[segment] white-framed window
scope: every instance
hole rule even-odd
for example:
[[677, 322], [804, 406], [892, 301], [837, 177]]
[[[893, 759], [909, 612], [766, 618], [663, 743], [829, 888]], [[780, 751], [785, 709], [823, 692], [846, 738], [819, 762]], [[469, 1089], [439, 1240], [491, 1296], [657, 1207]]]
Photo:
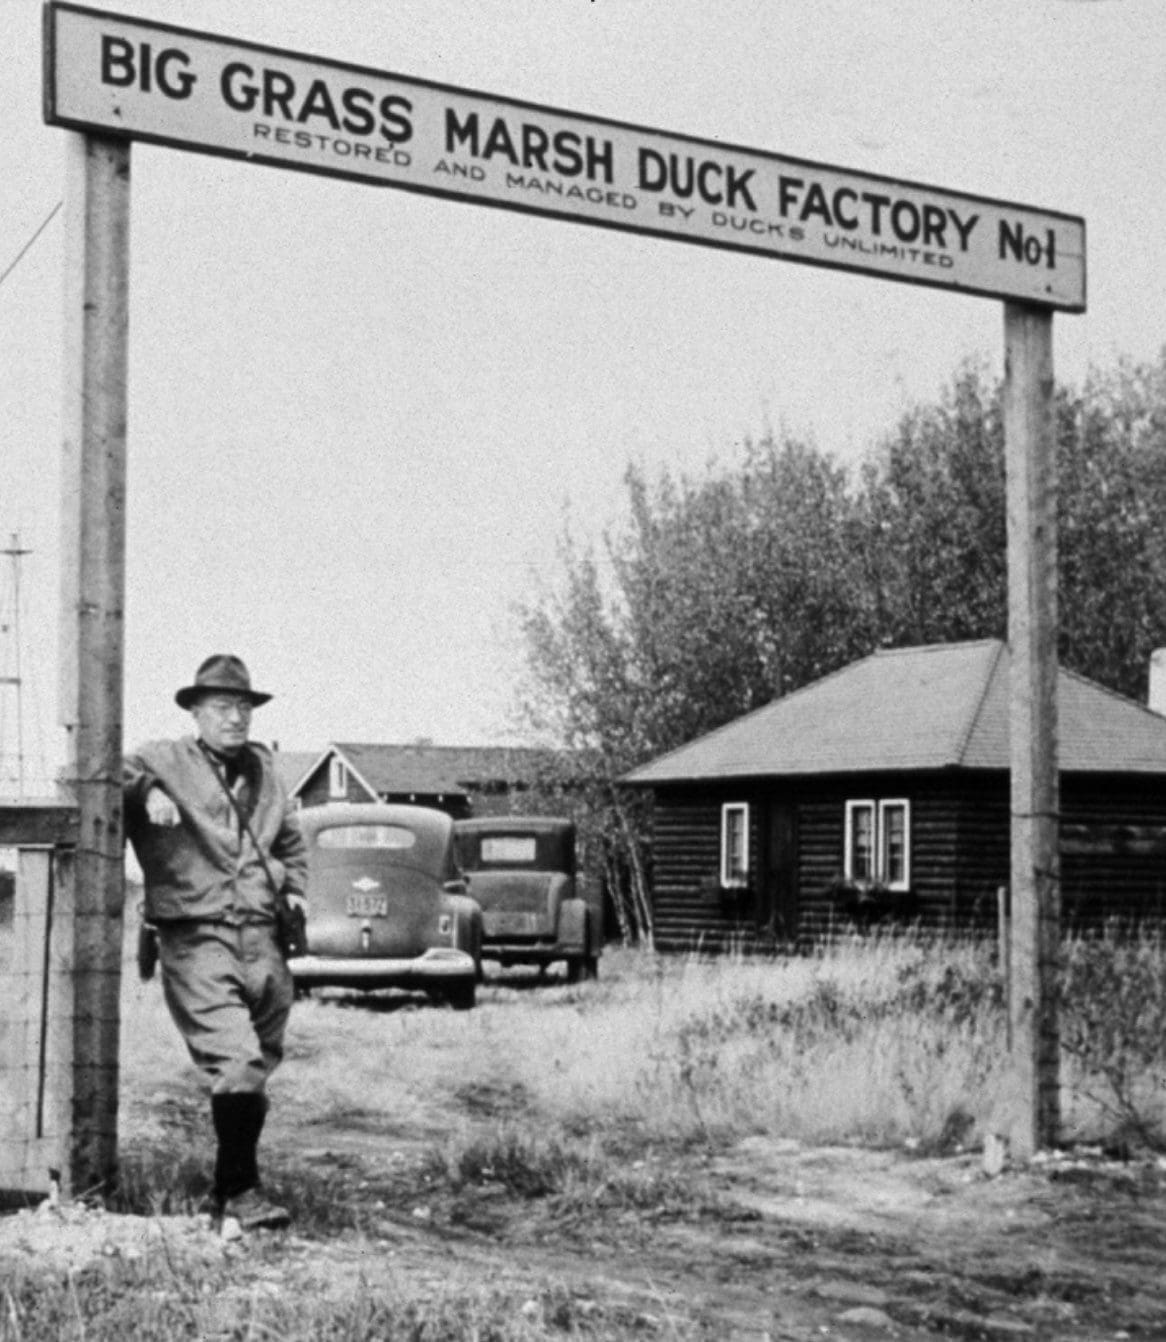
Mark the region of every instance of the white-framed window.
[[844, 872], [846, 880], [859, 882], [874, 880], [875, 830], [877, 811], [875, 801], [865, 800], [846, 801], [845, 812]]
[[346, 799], [348, 794], [348, 772], [345, 761], [336, 755], [332, 755], [329, 764], [329, 797], [335, 799]]
[[721, 849], [720, 880], [723, 887], [741, 887], [747, 884], [749, 873], [749, 806], [745, 803], [727, 803], [722, 806], [721, 821]]
[[845, 805], [844, 876], [848, 881], [877, 883], [896, 890], [908, 890], [910, 883], [910, 801], [902, 798], [888, 799], [859, 799], [847, 801]]
[[907, 799], [888, 799], [879, 801], [878, 848], [878, 867], [882, 883], [892, 890], [906, 890], [910, 884], [910, 805]]

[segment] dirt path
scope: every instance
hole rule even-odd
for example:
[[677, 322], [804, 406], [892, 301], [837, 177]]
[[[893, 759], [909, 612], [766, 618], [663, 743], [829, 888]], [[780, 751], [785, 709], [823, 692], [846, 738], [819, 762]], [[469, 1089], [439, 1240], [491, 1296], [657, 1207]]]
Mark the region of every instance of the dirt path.
[[[537, 1133], [537, 1116], [520, 1084], [473, 1065], [464, 1021], [443, 1016], [319, 1010], [301, 1014], [283, 1093], [264, 1138], [274, 1187], [300, 1195], [304, 1230], [225, 1241], [206, 1218], [118, 1216], [82, 1208], [44, 1209], [0, 1219], [0, 1286], [17, 1271], [66, 1275], [104, 1261], [149, 1262], [151, 1255], [183, 1266], [182, 1279], [222, 1282], [224, 1337], [242, 1296], [286, 1302], [380, 1290], [398, 1300], [438, 1299], [452, 1291], [501, 1293], [534, 1320], [546, 1319], [546, 1300], [563, 1300], [565, 1329], [530, 1335], [806, 1342], [810, 1339], [1032, 1338], [1060, 1342], [1166, 1338], [1166, 1161], [1114, 1163], [1094, 1154], [1055, 1159], [988, 1179], [977, 1153], [924, 1158], [901, 1151], [803, 1147], [790, 1141], [750, 1138], [728, 1149], [663, 1151], [630, 1141], [628, 1161], [606, 1144], [602, 1169], [615, 1171], [613, 1186], [522, 1188], [514, 1179], [443, 1177], [432, 1165], [444, 1134], [520, 1120]], [[158, 1029], [158, 997], [134, 988], [128, 998], [130, 1042], [122, 1117], [128, 1145], [165, 1162], [182, 1155], [205, 1167], [208, 1141], [204, 1098], [193, 1075], [177, 1066], [170, 1032]], [[329, 1100], [349, 1062], [376, 1092], [355, 1090]], [[537, 1003], [548, 1026], [577, 1007], [549, 996]], [[516, 1007], [491, 1016], [509, 1049]], [[644, 1197], [632, 1177], [642, 1163]]]
[[989, 1180], [975, 1155], [928, 1159], [848, 1148], [812, 1149], [754, 1138], [716, 1156], [685, 1155], [669, 1162], [669, 1178], [687, 1185], [694, 1195], [675, 1204], [582, 1207], [555, 1196], [524, 1198], [490, 1181], [458, 1187], [428, 1180], [414, 1153], [352, 1131], [330, 1132], [328, 1148], [307, 1145], [307, 1129], [284, 1158], [339, 1188], [361, 1189], [362, 1222], [356, 1230], [320, 1239], [287, 1233], [225, 1242], [207, 1222], [175, 1217], [152, 1221], [80, 1209], [46, 1210], [0, 1219], [0, 1267], [78, 1270], [95, 1259], [141, 1257], [163, 1237], [169, 1254], [228, 1267], [239, 1290], [343, 1295], [370, 1288], [422, 1297], [455, 1289], [489, 1289], [535, 1300], [554, 1290], [570, 1301], [572, 1320], [618, 1318], [625, 1336], [731, 1339], [997, 1338], [1084, 1339], [1166, 1338], [1166, 1171], [1159, 1162], [1124, 1165], [1091, 1159], [1060, 1159]]
[[[712, 1195], [686, 1212], [624, 1210], [564, 1215], [554, 1200], [524, 1202], [488, 1185], [422, 1200], [403, 1169], [379, 1183], [381, 1207], [360, 1242], [285, 1240], [271, 1265], [296, 1263], [321, 1291], [350, 1291], [358, 1282], [446, 1289], [454, 1281], [533, 1291], [551, 1281], [568, 1290], [576, 1310], [611, 1310], [665, 1336], [778, 1339], [895, 1337], [1091, 1339], [1166, 1338], [1166, 1172], [1155, 1164], [1115, 1165], [1098, 1159], [1052, 1161], [1029, 1172], [986, 1178], [975, 1155], [932, 1160], [856, 1149], [803, 1149], [794, 1144], [753, 1140], [715, 1158], [687, 1158], [678, 1172]], [[385, 1195], [394, 1187], [413, 1195], [395, 1206]]]

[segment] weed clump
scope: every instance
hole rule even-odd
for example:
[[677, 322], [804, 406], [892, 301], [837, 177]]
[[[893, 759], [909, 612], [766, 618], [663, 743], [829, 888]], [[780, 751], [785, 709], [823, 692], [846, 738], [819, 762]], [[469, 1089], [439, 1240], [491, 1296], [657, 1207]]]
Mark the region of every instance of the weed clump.
[[430, 1186], [442, 1186], [454, 1194], [495, 1190], [528, 1202], [545, 1201], [559, 1226], [590, 1211], [633, 1211], [657, 1218], [695, 1214], [717, 1203], [710, 1191], [648, 1153], [628, 1161], [596, 1142], [584, 1144], [552, 1137], [540, 1138], [512, 1128], [502, 1128], [491, 1134], [452, 1141], [429, 1152], [421, 1173]]
[[495, 1185], [520, 1198], [542, 1198], [562, 1190], [571, 1179], [586, 1175], [587, 1161], [580, 1153], [551, 1139], [505, 1127], [492, 1135], [474, 1138], [464, 1144], [456, 1142], [430, 1152], [425, 1165], [425, 1172], [457, 1189], [469, 1186]]
[[106, 1200], [109, 1210], [120, 1213], [144, 1216], [183, 1216], [196, 1214], [211, 1192], [209, 1157], [205, 1154], [184, 1153], [176, 1159], [169, 1149], [137, 1142], [123, 1152], [119, 1165], [116, 1187]]
[[1075, 1090], [1094, 1103], [1108, 1121], [1108, 1144], [1123, 1151], [1132, 1148], [1166, 1149], [1166, 947], [1159, 935], [1113, 935], [1068, 941], [1063, 956], [1059, 1010], [1062, 1050], [1076, 1065]]

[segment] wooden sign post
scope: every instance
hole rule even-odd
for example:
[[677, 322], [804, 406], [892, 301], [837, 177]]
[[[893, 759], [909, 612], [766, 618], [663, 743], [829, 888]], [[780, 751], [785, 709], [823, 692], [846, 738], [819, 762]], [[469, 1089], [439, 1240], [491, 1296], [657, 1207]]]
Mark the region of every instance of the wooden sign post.
[[1004, 311], [1005, 358], [1004, 415], [1007, 484], [1008, 630], [1011, 659], [1010, 745], [1011, 759], [1011, 940], [1009, 964], [1011, 1153], [1022, 1161], [1057, 1140], [1059, 1125], [1059, 1043], [1056, 996], [1059, 947], [1059, 899], [1057, 703], [1057, 618], [1055, 417], [1051, 311], [1007, 302]]
[[107, 1184], [116, 1169], [119, 1021], [124, 890], [124, 863], [121, 789], [125, 558], [125, 523], [130, 143], [124, 139], [74, 134], [68, 138], [66, 221], [66, 343], [62, 462], [62, 587], [60, 635], [61, 715], [68, 743], [64, 782], [78, 806], [78, 844], [58, 898], [54, 937], [71, 949], [72, 1015], [52, 1024], [69, 1035], [71, 1125], [61, 1177], [63, 1192], [76, 1194]]

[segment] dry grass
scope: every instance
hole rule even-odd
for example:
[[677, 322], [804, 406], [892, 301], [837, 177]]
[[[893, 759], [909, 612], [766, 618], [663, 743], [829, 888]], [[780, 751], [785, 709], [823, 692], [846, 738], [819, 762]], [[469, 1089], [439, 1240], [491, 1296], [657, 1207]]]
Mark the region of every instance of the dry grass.
[[[269, 1141], [277, 1145], [288, 1132], [326, 1146], [339, 1130], [391, 1147], [477, 1140], [483, 1127], [524, 1127], [567, 1143], [596, 1137], [605, 1145], [719, 1142], [756, 1134], [817, 1142], [940, 1147], [955, 1140], [974, 1145], [997, 1110], [1006, 1078], [1004, 996], [990, 946], [968, 941], [933, 942], [872, 938], [840, 943], [816, 955], [789, 959], [664, 957], [617, 949], [605, 955], [601, 981], [574, 986], [517, 974], [495, 976], [481, 989], [479, 1009], [459, 1014], [418, 999], [307, 999], [293, 1011], [286, 1061], [273, 1080]], [[128, 963], [122, 992], [123, 1129], [135, 1143], [200, 1142], [205, 1125], [197, 1073], [185, 1061], [156, 982], [140, 985]], [[1098, 1138], [1108, 1118], [1077, 1058], [1065, 1059], [1065, 1129], [1076, 1138]]]
[[[387, 1342], [399, 1339], [410, 1342], [532, 1342], [550, 1337], [632, 1338], [659, 1333], [634, 1312], [582, 1307], [568, 1292], [552, 1287], [516, 1295], [503, 1289], [451, 1282], [433, 1289], [422, 1302], [403, 1293], [375, 1291], [359, 1283], [344, 1299], [299, 1296], [289, 1299], [257, 1288], [245, 1293], [234, 1287], [229, 1273], [192, 1283], [176, 1275], [121, 1270], [61, 1283], [39, 1275], [0, 1283], [0, 1342], [186, 1342], [257, 1342], [278, 1339], [284, 1342]], [[669, 1329], [665, 1335], [685, 1339], [693, 1334]]]
[[[600, 982], [569, 987], [552, 979], [538, 988], [523, 976], [493, 977], [480, 992], [480, 1009], [464, 1014], [392, 995], [377, 1004], [339, 998], [301, 1002], [293, 1014], [286, 1062], [272, 1082], [272, 1127], [318, 1130], [322, 1146], [337, 1127], [390, 1143], [477, 1140], [483, 1125], [522, 1126], [565, 1142], [596, 1136], [605, 1144], [721, 1142], [755, 1134], [812, 1141], [939, 1147], [977, 1142], [999, 1106], [1006, 1079], [1004, 999], [990, 946], [950, 941], [941, 947], [897, 938], [844, 942], [812, 957], [781, 959], [662, 957], [618, 949], [606, 955]], [[141, 1138], [171, 1133], [198, 1086], [193, 1069], [182, 1067], [157, 984], [139, 985], [127, 976], [123, 1017], [124, 1071], [130, 1125]], [[1066, 1123], [1075, 1137], [1095, 1136], [1103, 1117], [1070, 1058], [1066, 1063]]]
[[[404, 1170], [421, 1168], [450, 1187], [476, 1180], [582, 1203], [596, 1196], [673, 1204], [677, 1195], [656, 1164], [671, 1149], [723, 1146], [745, 1136], [793, 1137], [807, 1143], [858, 1143], [940, 1150], [973, 1143], [992, 1110], [1002, 1074], [1002, 1014], [991, 994], [964, 1001], [961, 985], [993, 981], [986, 949], [952, 944], [941, 958], [921, 944], [875, 940], [837, 946], [819, 956], [784, 960], [667, 958], [618, 949], [605, 956], [601, 981], [576, 986], [515, 975], [492, 977], [481, 991], [479, 1009], [465, 1014], [393, 994], [375, 1003], [337, 996], [300, 1002], [293, 1013], [286, 1061], [271, 1083], [272, 1110], [263, 1146], [299, 1216], [327, 1234], [366, 1228], [369, 1189], [331, 1165], [323, 1188], [312, 1171], [289, 1164], [290, 1152], [382, 1162], [380, 1198], [397, 1201]], [[204, 1191], [210, 1137], [198, 1076], [183, 1062], [156, 983], [140, 985], [127, 974], [123, 1003], [123, 1127], [127, 1148], [128, 1206], [174, 1211], [193, 1206]], [[648, 1170], [627, 1187], [626, 1172], [638, 1163]], [[694, 1206], [708, 1190], [691, 1189]]]
[[[275, 1077], [264, 1153], [273, 1189], [293, 1207], [299, 1232], [322, 1239], [344, 1236], [375, 1244], [389, 1220], [420, 1210], [453, 1229], [494, 1204], [523, 1207], [530, 1235], [544, 1214], [559, 1229], [597, 1216], [700, 1217], [716, 1202], [717, 1190], [677, 1176], [669, 1157], [695, 1146], [713, 1149], [750, 1136], [950, 1151], [975, 1145], [987, 1130], [1005, 1082], [1003, 993], [990, 946], [871, 938], [791, 959], [663, 957], [616, 949], [604, 957], [600, 981], [576, 986], [514, 973], [490, 978], [469, 1014], [392, 994], [375, 1001], [329, 997], [299, 1002], [292, 1016], [286, 1061]], [[241, 1302], [228, 1277], [193, 1295], [180, 1280], [100, 1283], [87, 1293], [37, 1292], [16, 1282], [0, 1300], [0, 1342], [12, 1339], [243, 1336], [366, 1338], [382, 1337], [522, 1339], [551, 1336], [688, 1336], [668, 1325], [580, 1310], [553, 1282], [537, 1289], [457, 1284], [387, 1296], [358, 1283], [342, 1297], [327, 1300], [250, 1298], [247, 1330], [213, 1331], [217, 1296]], [[204, 1190], [211, 1151], [207, 1107], [197, 1073], [183, 1058], [157, 983], [139, 985], [128, 962], [123, 987], [122, 1054], [123, 1208], [151, 1213], [189, 1212]], [[1102, 1135], [1107, 1121], [1073, 1059], [1066, 1060], [1066, 1120], [1075, 1136]]]

